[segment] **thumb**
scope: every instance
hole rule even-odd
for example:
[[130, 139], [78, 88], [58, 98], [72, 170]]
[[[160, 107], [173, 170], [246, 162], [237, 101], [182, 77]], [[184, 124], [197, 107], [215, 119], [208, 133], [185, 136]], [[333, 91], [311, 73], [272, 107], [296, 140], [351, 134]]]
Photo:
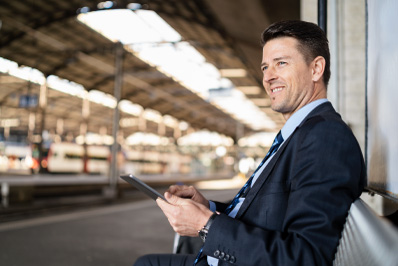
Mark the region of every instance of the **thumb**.
[[182, 198], [179, 197], [172, 194], [168, 192], [164, 193], [165, 197], [170, 204], [175, 205], [180, 205], [181, 203]]

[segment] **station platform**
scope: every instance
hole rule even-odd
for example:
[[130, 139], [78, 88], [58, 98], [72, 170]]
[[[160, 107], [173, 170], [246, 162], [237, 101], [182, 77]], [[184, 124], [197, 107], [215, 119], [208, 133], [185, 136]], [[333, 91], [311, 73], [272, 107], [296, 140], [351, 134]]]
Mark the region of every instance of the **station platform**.
[[[84, 174], [45, 174], [23, 175], [15, 175], [4, 173], [0, 173], [0, 184], [7, 184], [10, 186], [37, 186], [60, 185], [58, 186], [67, 185], [79, 185], [98, 184], [102, 185], [109, 184], [110, 181], [109, 176], [100, 174], [96, 175]], [[227, 173], [207, 174], [152, 174], [138, 175], [139, 178], [147, 183], [174, 183], [178, 182], [187, 183], [192, 183], [200, 181], [204, 181], [225, 179], [229, 179], [235, 174], [231, 172], [225, 172]], [[116, 178], [117, 182], [124, 183], [120, 178]]]
[[[0, 223], [0, 257], [1, 265], [16, 266], [26, 265], [35, 266], [49, 265], [66, 266], [82, 266], [93, 265], [116, 266], [132, 265], [139, 256], [150, 253], [171, 253], [173, 249], [174, 233], [166, 218], [153, 200], [146, 199], [138, 201], [91, 208], [54, 215], [50, 214], [36, 218], [4, 223]], [[236, 187], [230, 187], [225, 190], [202, 190], [203, 194], [210, 199], [221, 201], [230, 200], [240, 188]]]

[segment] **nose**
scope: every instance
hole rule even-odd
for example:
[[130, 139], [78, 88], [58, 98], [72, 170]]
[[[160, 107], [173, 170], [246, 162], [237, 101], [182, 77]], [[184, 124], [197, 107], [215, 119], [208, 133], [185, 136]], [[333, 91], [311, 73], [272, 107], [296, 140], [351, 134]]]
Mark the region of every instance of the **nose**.
[[276, 79], [277, 78], [275, 74], [276, 74], [274, 69], [270, 66], [265, 70], [263, 72], [263, 82], [265, 83], [269, 83]]

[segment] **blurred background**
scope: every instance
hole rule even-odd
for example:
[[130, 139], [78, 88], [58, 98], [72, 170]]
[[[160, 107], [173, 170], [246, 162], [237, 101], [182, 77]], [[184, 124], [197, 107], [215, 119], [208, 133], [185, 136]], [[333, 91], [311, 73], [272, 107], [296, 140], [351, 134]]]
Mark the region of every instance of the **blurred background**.
[[[169, 252], [173, 249], [174, 235], [166, 220], [154, 203], [119, 178], [119, 174], [132, 173], [162, 192], [171, 184], [192, 184], [201, 188], [208, 197], [220, 200], [229, 200], [263, 158], [276, 134], [284, 123], [282, 116], [271, 110], [269, 99], [262, 86], [260, 34], [273, 22], [288, 19], [299, 19], [323, 24], [330, 42], [332, 75], [327, 96], [355, 134], [367, 159], [367, 148], [369, 121], [367, 117], [367, 7], [382, 13], [389, 1], [341, 0], [320, 1], [314, 0], [233, 0], [142, 1], [122, 0], [109, 1], [89, 0], [28, 0], [22, 1], [2, 0], [0, 6], [0, 178], [2, 203], [0, 209], [0, 260], [7, 265], [131, 265], [136, 257], [149, 252]], [[397, 208], [390, 200], [397, 198], [396, 174], [381, 180], [373, 179], [374, 189], [389, 197], [363, 195], [365, 199], [377, 212], [383, 214]], [[386, 35], [392, 29], [387, 22]], [[397, 143], [390, 143], [393, 151]]]

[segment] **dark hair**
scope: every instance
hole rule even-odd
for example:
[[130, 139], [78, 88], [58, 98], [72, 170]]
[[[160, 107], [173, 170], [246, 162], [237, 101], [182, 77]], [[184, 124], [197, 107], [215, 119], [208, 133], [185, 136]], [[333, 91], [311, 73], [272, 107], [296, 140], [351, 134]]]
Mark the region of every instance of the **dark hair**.
[[263, 46], [270, 40], [281, 37], [292, 37], [299, 41], [298, 49], [303, 55], [308, 64], [318, 56], [323, 56], [326, 62], [323, 78], [326, 87], [330, 78], [330, 54], [326, 35], [322, 29], [317, 25], [313, 23], [295, 20], [290, 21], [285, 21], [277, 22], [269, 26], [261, 35], [261, 42]]

